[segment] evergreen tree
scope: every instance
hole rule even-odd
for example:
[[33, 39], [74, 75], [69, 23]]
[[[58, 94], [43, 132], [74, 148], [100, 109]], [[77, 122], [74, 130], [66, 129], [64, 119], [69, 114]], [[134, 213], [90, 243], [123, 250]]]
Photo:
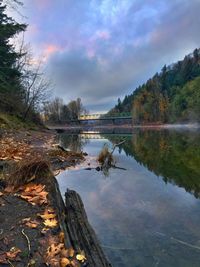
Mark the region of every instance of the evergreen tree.
[[114, 113], [123, 112], [132, 112], [133, 120], [134, 123], [150, 123], [161, 122], [163, 123], [181, 121], [200, 121], [200, 115], [199, 110], [200, 104], [200, 97], [199, 99], [200, 91], [199, 81], [200, 75], [200, 49], [195, 49], [193, 53], [185, 57], [184, 60], [178, 62], [167, 67], [166, 65], [162, 68], [161, 72], [156, 74], [144, 84], [135, 89], [135, 91], [130, 95], [125, 97], [122, 102], [118, 98], [118, 103], [110, 112]]
[[23, 95], [23, 90], [20, 84], [20, 80], [21, 74], [17, 68], [17, 62], [21, 55], [17, 53], [14, 49], [13, 45], [10, 43], [10, 39], [14, 37], [17, 34], [25, 30], [27, 25], [17, 23], [11, 18], [6, 15], [5, 12], [6, 6], [3, 6], [0, 2], [0, 108], [6, 111], [14, 112], [18, 106], [19, 108], [22, 101]]

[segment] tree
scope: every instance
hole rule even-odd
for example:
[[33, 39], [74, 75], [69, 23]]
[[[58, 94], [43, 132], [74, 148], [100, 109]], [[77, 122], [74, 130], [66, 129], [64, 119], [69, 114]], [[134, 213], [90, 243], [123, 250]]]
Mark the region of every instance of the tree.
[[0, 105], [1, 109], [11, 112], [13, 112], [21, 106], [20, 104], [22, 101], [21, 97], [23, 93], [23, 89], [20, 83], [21, 74], [17, 67], [17, 62], [21, 56], [21, 55], [16, 52], [13, 46], [10, 42], [10, 39], [14, 37], [18, 33], [25, 31], [26, 25], [15, 22], [12, 18], [8, 17], [5, 13], [6, 6], [4, 6], [0, 2]]
[[27, 62], [25, 62], [22, 72], [23, 73], [22, 78], [21, 84], [23, 85], [24, 91], [24, 102], [25, 110], [24, 108], [23, 118], [26, 119], [30, 112], [37, 112], [40, 107], [40, 104], [44, 102], [48, 99], [50, 92], [50, 82], [45, 78], [43, 73], [40, 71], [41, 65], [40, 61], [37, 66], [34, 68]]
[[46, 121], [55, 122], [57, 123], [61, 121], [61, 117], [62, 109], [64, 104], [62, 99], [57, 97], [53, 101], [44, 103], [44, 109], [43, 107], [44, 112], [44, 116]]
[[83, 113], [87, 112], [82, 103], [81, 99], [79, 98], [76, 99], [78, 100], [74, 100], [70, 101], [66, 106], [61, 98], [55, 98], [54, 100], [50, 102], [46, 102], [44, 105], [44, 117], [47, 122], [58, 123], [66, 123], [72, 121], [78, 121], [79, 116]]
[[199, 121], [199, 87], [199, 81], [195, 80], [200, 76], [200, 49], [195, 49], [194, 52], [185, 57], [183, 60], [168, 66], [164, 65], [160, 73], [157, 73], [143, 85], [136, 88], [133, 93], [125, 97], [123, 101], [119, 99], [117, 105], [108, 112], [110, 114], [115, 114], [121, 112], [132, 112], [133, 120], [134, 123], [146, 123], [163, 122], [163, 123], [187, 120]]

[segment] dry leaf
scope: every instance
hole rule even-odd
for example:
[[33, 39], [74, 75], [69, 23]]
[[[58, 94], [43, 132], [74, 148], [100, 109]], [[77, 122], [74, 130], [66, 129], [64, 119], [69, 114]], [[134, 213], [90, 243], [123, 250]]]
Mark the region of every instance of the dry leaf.
[[83, 263], [86, 259], [85, 255], [79, 254], [77, 254], [76, 257], [77, 260]]
[[73, 257], [75, 252], [73, 248], [69, 248], [69, 257]]
[[20, 196], [23, 200], [24, 199], [33, 205], [39, 205], [46, 204], [47, 202], [47, 197], [48, 193], [44, 190], [45, 186], [46, 185], [39, 184], [35, 184], [31, 183], [25, 186], [24, 191], [20, 194]]
[[15, 247], [12, 247], [9, 252], [6, 252], [7, 259], [8, 258], [11, 260], [15, 259], [17, 256], [21, 251], [21, 250]]
[[25, 223], [25, 224], [27, 227], [35, 229], [36, 227], [37, 229], [37, 227], [39, 224], [40, 223], [35, 220], [32, 221], [28, 222]]
[[73, 257], [75, 253], [75, 252], [73, 248], [65, 249], [65, 248], [61, 251], [61, 255], [62, 257], [73, 258]]
[[44, 225], [48, 227], [52, 228], [56, 227], [58, 223], [56, 219], [51, 219], [53, 220], [48, 219], [44, 221]]
[[60, 243], [64, 243], [64, 236], [65, 238], [64, 232], [60, 232], [59, 235], [59, 239]]
[[0, 197], [4, 195], [2, 194], [4, 193], [0, 192]]
[[47, 251], [47, 256], [52, 258], [59, 254], [64, 247], [64, 244], [56, 244], [58, 245], [53, 244], [51, 245], [50, 246]]
[[66, 267], [66, 266], [70, 265], [70, 263], [69, 259], [65, 258], [62, 258], [60, 262], [60, 266], [62, 267]]
[[49, 219], [53, 219], [57, 216], [56, 215], [55, 213], [49, 213], [49, 211], [47, 210], [45, 210], [44, 214], [39, 215], [41, 218], [45, 220]]

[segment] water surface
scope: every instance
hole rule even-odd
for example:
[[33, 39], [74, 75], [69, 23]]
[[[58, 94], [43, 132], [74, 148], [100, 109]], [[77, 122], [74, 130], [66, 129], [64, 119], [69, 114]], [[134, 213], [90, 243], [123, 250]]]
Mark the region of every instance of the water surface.
[[179, 130], [150, 130], [136, 130], [132, 134], [120, 135], [75, 135], [61, 134], [61, 141], [66, 148], [86, 151], [90, 157], [85, 161], [94, 163], [93, 158], [97, 156], [102, 147], [106, 142], [110, 147], [122, 140], [126, 139], [125, 143], [116, 149], [114, 154], [117, 165], [127, 170], [112, 169], [107, 176], [95, 170], [74, 169], [66, 171], [57, 177], [63, 194], [67, 188], [76, 190], [81, 196], [85, 205], [89, 220], [96, 232], [104, 250], [114, 267], [152, 267], [156, 266], [169, 267], [200, 267], [200, 203], [199, 199], [200, 193], [200, 132], [196, 131]]

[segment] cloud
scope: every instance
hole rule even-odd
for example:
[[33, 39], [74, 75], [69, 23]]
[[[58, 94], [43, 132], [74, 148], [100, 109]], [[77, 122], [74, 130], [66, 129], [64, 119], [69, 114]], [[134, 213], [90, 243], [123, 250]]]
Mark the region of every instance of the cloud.
[[[133, 0], [116, 1], [112, 0], [96, 0], [80, 1], [64, 0], [54, 1], [46, 0], [29, 3], [28, 16], [33, 32], [34, 26], [37, 31], [32, 38], [29, 33], [29, 40], [37, 50], [46, 55], [47, 75], [53, 79], [55, 86], [55, 95], [62, 96], [66, 102], [80, 96], [88, 108], [95, 112], [111, 108], [116, 102], [117, 98], [133, 91], [135, 87], [144, 82], [156, 72], [165, 64], [169, 64], [182, 58], [200, 44], [200, 37], [199, 32], [200, 18], [198, 13], [200, 6], [200, 0], [177, 0], [171, 1], [147, 0], [143, 1]], [[40, 8], [36, 12], [35, 8], [40, 4]]]

